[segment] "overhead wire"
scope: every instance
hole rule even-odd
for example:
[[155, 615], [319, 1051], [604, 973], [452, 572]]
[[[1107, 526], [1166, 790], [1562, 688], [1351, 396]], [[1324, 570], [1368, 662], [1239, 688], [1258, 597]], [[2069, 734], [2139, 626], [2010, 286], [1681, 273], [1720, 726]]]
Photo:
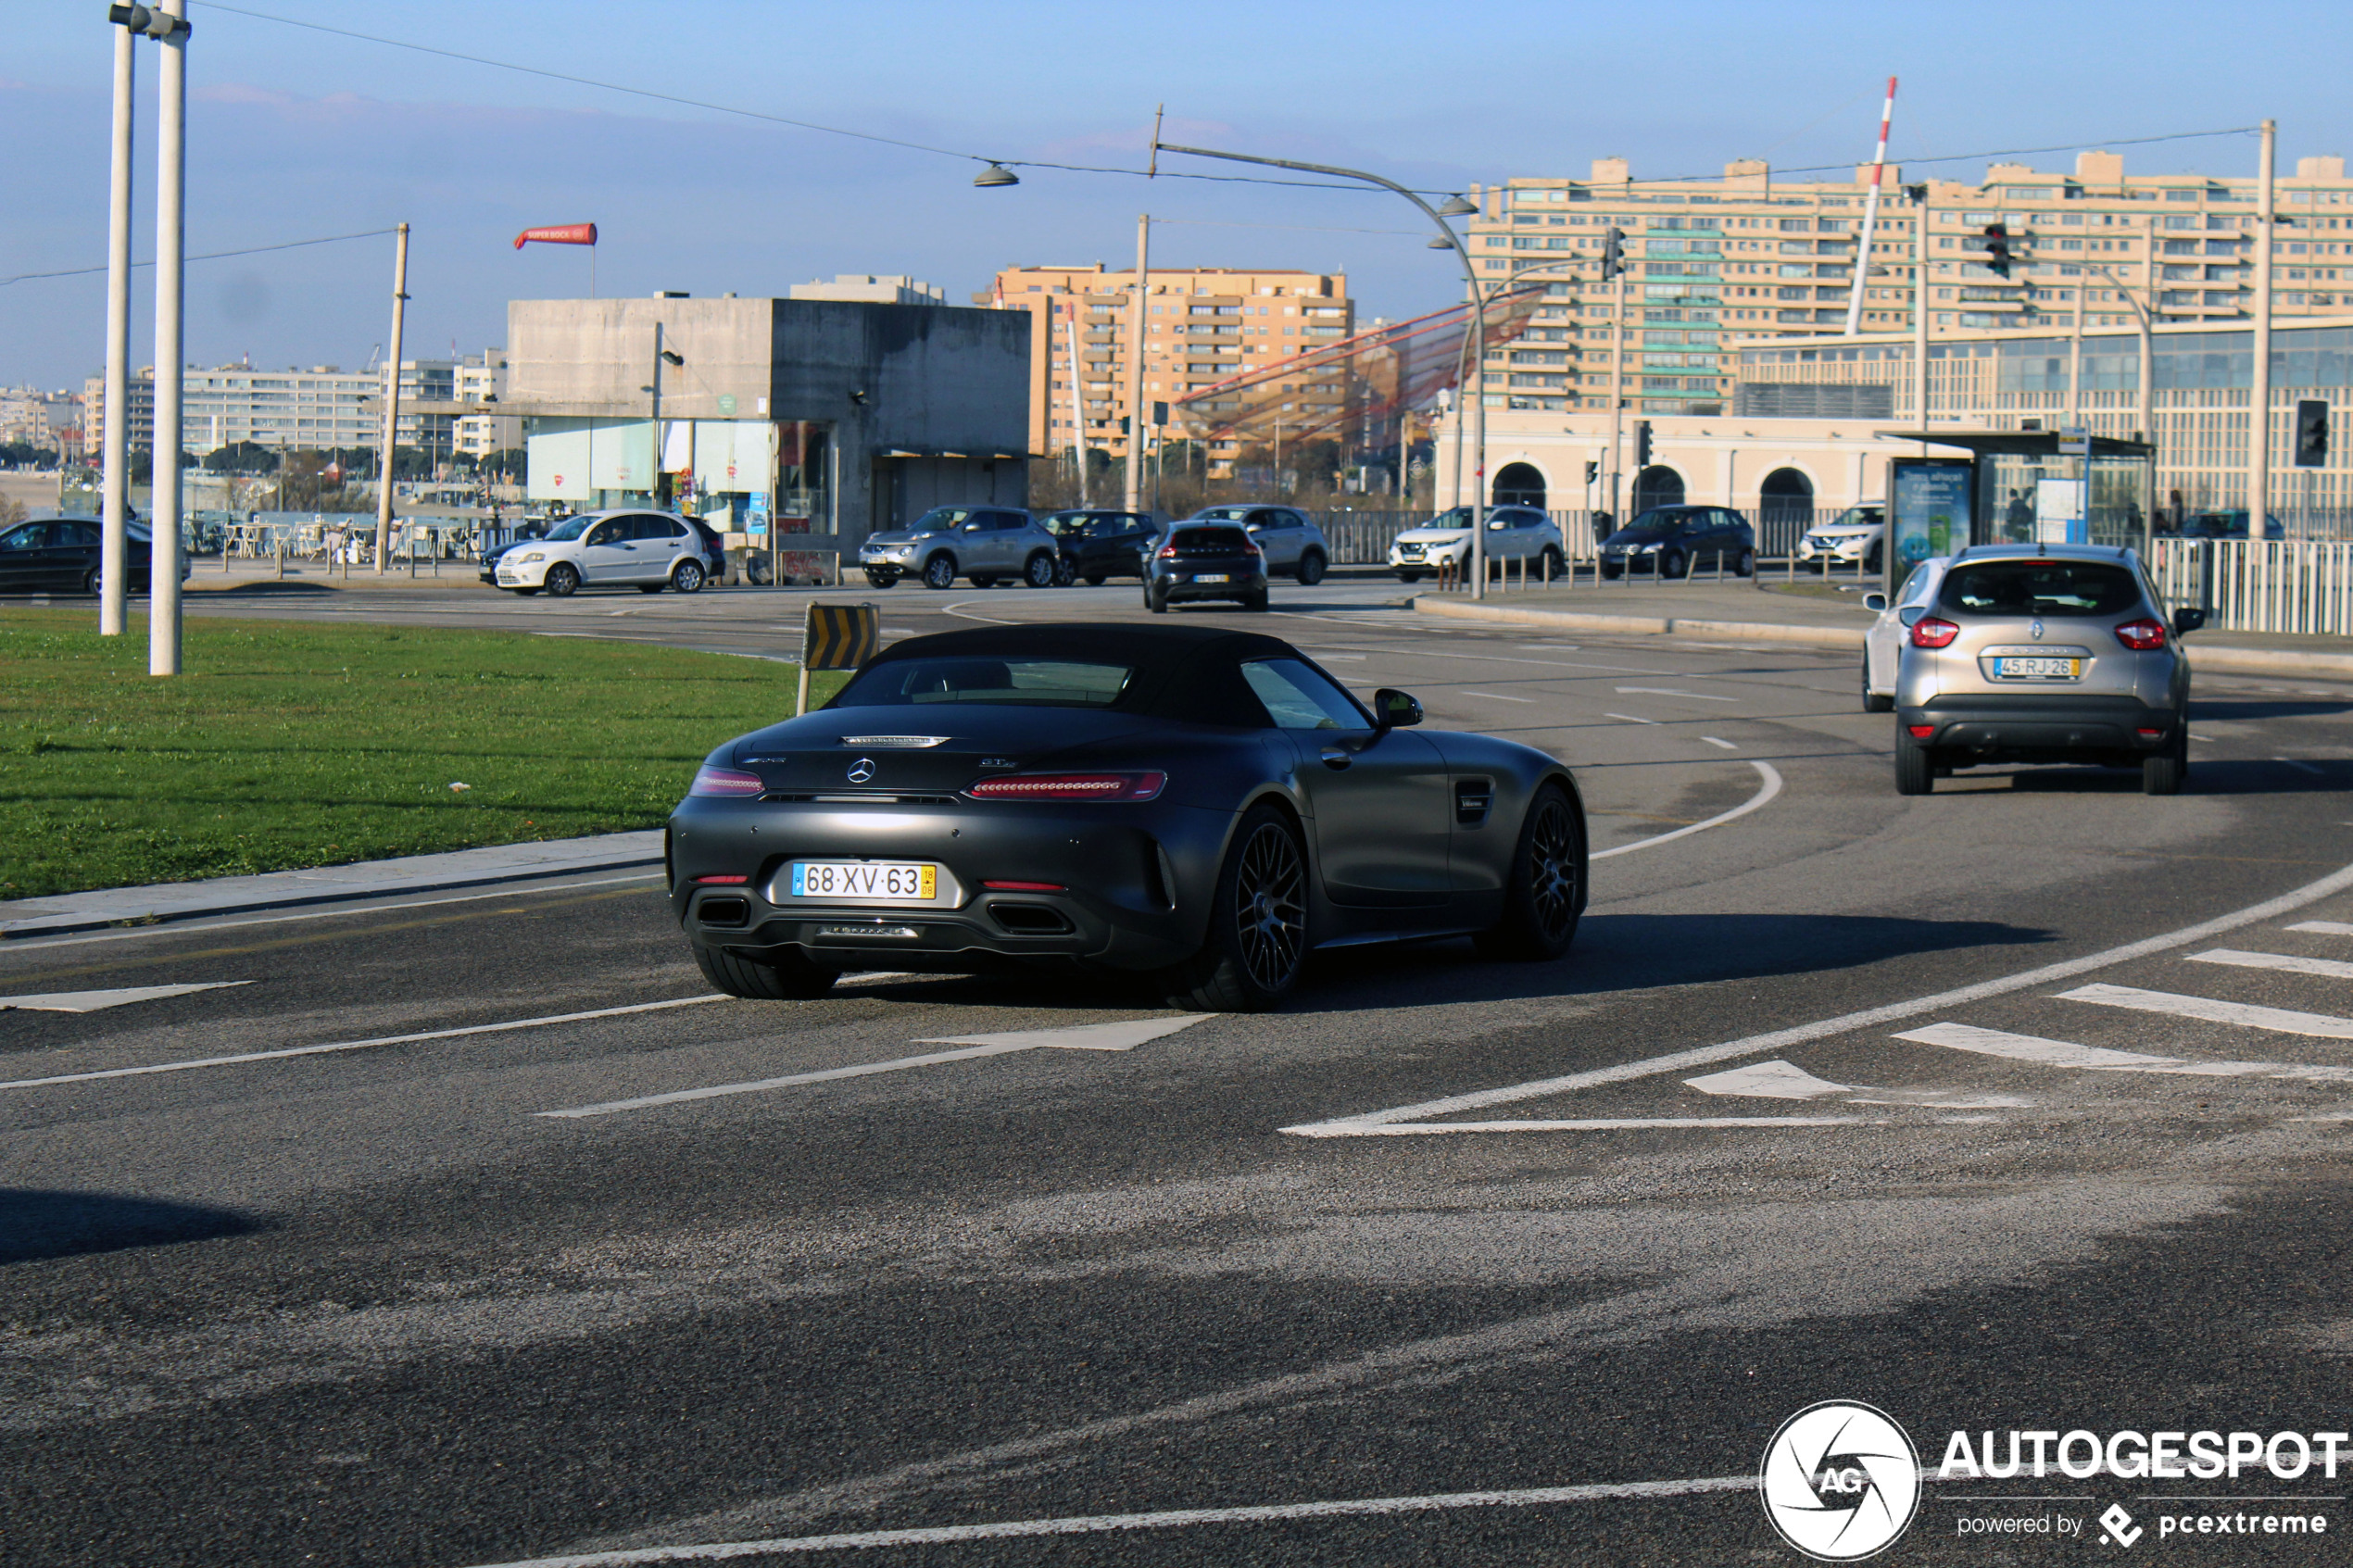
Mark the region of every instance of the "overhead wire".
[[[280, 251], [395, 233], [395, 228], [386, 228], [189, 256], [183, 259], [191, 261], [222, 258]], [[0, 280], [0, 288], [21, 282], [101, 273], [109, 270], [106, 265], [47, 271], [29, 272]], [[152, 268], [155, 262], [148, 260], [130, 263], [133, 269]]]

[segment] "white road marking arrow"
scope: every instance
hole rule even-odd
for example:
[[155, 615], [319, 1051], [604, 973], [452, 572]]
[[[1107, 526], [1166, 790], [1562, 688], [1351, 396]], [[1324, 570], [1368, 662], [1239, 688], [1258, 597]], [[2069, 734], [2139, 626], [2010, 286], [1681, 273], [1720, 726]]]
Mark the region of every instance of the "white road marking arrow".
[[1847, 1096], [1846, 1104], [1909, 1105], [1944, 1110], [2020, 1109], [2032, 1103], [2018, 1097], [2003, 1095], [1969, 1095], [1968, 1091], [1923, 1089], [1890, 1089], [1841, 1085], [1816, 1077], [1786, 1060], [1776, 1060], [1684, 1081], [1687, 1086], [1711, 1095], [1807, 1100]]
[[661, 1106], [907, 1070], [1040, 1048], [1124, 1051], [1204, 1021], [1209, 1015], [1188, 1015], [1174, 1019], [1149, 1019], [1051, 1029], [961, 1036], [913, 1043], [958, 1045], [964, 1048], [753, 1081], [708, 1086], [535, 1113], [546, 1118], [580, 1119]]
[[42, 1010], [78, 1013], [90, 1012], [132, 1003], [246, 985], [252, 982], [231, 982], [173, 985], [0, 997], [0, 1010]]

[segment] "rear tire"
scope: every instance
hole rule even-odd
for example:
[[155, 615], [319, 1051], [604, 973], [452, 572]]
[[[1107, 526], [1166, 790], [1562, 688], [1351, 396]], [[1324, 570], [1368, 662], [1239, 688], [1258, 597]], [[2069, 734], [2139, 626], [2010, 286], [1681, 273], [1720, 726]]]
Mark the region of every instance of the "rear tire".
[[1531, 803], [1515, 847], [1502, 919], [1494, 926], [1475, 935], [1474, 944], [1481, 958], [1501, 961], [1548, 961], [1558, 958], [1569, 948], [1586, 901], [1588, 859], [1585, 834], [1571, 798], [1559, 784], [1547, 783]]
[[2142, 764], [2144, 794], [2147, 796], [2172, 796], [2179, 793], [2188, 770], [2186, 724], [2177, 726], [2174, 736], [2162, 753], [2144, 757]]
[[700, 591], [707, 579], [707, 570], [700, 562], [687, 558], [675, 565], [669, 584], [684, 595], [692, 595]]
[[1734, 568], [1735, 575], [1741, 578], [1754, 578], [1755, 571], [1756, 558], [1754, 549], [1743, 548], [1740, 553]]
[[957, 566], [953, 558], [945, 554], [934, 556], [925, 563], [923, 573], [923, 580], [926, 587], [935, 591], [945, 591], [953, 587], [957, 575]]
[[1204, 946], [1194, 958], [1164, 972], [1171, 1005], [1220, 1012], [1260, 1012], [1279, 1005], [1296, 985], [1308, 947], [1308, 862], [1299, 832], [1287, 814], [1271, 805], [1259, 805], [1244, 815], [1217, 879]]
[[789, 950], [774, 962], [757, 960], [696, 943], [692, 948], [698, 966], [711, 984], [728, 996], [756, 999], [810, 999], [824, 995], [838, 977], [838, 972], [819, 967], [797, 950]]
[[1242, 608], [1247, 612], [1259, 613], [1268, 612], [1269, 607], [1269, 596], [1264, 590], [1257, 594], [1244, 598], [1241, 602]]
[[575, 593], [580, 584], [578, 571], [569, 563], [559, 561], [548, 568], [544, 580], [545, 590], [553, 597], [569, 597]]
[[1899, 725], [1895, 745], [1894, 766], [1897, 793], [1902, 796], [1926, 796], [1932, 792], [1934, 785], [1934, 763], [1930, 750], [1914, 740], [1906, 729]]
[[1867, 713], [1883, 713], [1893, 711], [1894, 707], [1894, 696], [1876, 694], [1870, 688], [1869, 658], [1867, 654], [1862, 665], [1862, 710]]
[[1302, 556], [1296, 569], [1296, 580], [1301, 585], [1312, 587], [1319, 583], [1327, 573], [1327, 562], [1322, 552], [1311, 550]]
[[1655, 571], [1658, 576], [1665, 579], [1682, 579], [1687, 575], [1689, 569], [1689, 560], [1680, 553], [1671, 553], [1659, 558]]
[[1540, 563], [1540, 575], [1545, 583], [1564, 581], [1566, 565], [1560, 551], [1548, 546], [1541, 552]]
[[1164, 614], [1167, 610], [1167, 599], [1164, 592], [1148, 584], [1144, 592], [1145, 606], [1150, 612], [1155, 614]]

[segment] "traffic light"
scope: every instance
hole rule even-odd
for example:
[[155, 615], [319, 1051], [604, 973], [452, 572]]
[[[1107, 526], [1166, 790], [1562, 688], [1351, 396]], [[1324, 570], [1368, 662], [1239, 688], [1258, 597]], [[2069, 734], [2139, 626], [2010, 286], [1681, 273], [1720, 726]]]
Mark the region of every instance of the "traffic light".
[[1156, 426], [1165, 426], [1169, 421], [1169, 404], [1164, 401], [1154, 401], [1152, 405], [1152, 423]]
[[1585, 483], [1589, 487], [1598, 481], [1600, 466], [1597, 460], [1587, 460], [1584, 465]]
[[2329, 406], [2324, 399], [2303, 399], [2296, 402], [2296, 410], [2293, 467], [2318, 468], [2325, 466], [2329, 441]]
[[1624, 232], [1613, 225], [1605, 232], [1602, 259], [1602, 280], [1605, 282], [1613, 280], [1625, 270], [1623, 250]]
[[1653, 454], [1653, 430], [1650, 420], [1637, 420], [1634, 425], [1635, 458], [1637, 469], [1650, 467]]
[[108, 21], [129, 28], [133, 33], [159, 40], [168, 40], [176, 35], [185, 35], [191, 29], [186, 19], [144, 6], [117, 4], [108, 7]]
[[1129, 434], [1131, 431], [1131, 416], [1121, 416], [1119, 422], [1120, 431], [1123, 436]]
[[1986, 248], [1989, 254], [1985, 264], [1990, 271], [2006, 280], [2011, 275], [2012, 259], [2007, 231], [2005, 225], [1998, 222], [1986, 226], [1982, 232]]

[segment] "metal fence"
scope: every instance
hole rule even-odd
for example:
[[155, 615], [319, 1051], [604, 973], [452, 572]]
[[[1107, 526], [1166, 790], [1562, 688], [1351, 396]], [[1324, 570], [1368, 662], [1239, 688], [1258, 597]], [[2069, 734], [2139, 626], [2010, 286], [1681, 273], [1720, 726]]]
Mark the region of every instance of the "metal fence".
[[2159, 538], [2154, 541], [2150, 567], [2168, 603], [2206, 608], [2209, 625], [2221, 630], [2334, 635], [2353, 634], [2353, 542], [2306, 540], [2257, 541]]

